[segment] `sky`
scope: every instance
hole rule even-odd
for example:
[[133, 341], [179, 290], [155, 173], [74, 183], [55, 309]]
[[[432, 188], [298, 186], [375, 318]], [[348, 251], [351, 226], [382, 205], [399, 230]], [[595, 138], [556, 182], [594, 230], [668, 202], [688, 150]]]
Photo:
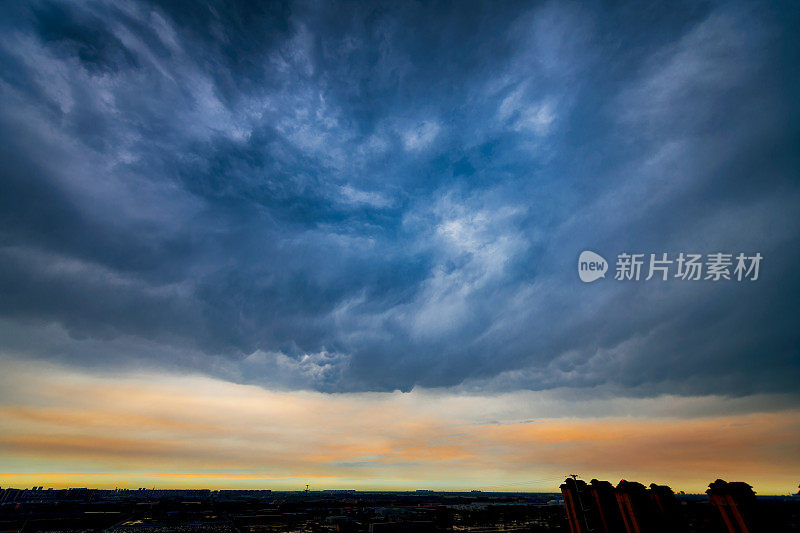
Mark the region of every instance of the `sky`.
[[[0, 486], [157, 486], [296, 489], [300, 488], [554, 490], [567, 474], [670, 484], [674, 489], [699, 492], [717, 477], [751, 483], [759, 493], [795, 493], [800, 479], [800, 170], [800, 8], [793, 2], [341, 2], [114, 2], [34, 0], [0, 5]], [[612, 272], [619, 253], [719, 253], [763, 256], [757, 280], [615, 280]], [[583, 250], [595, 251], [611, 263], [607, 277], [583, 284], [576, 269]]]

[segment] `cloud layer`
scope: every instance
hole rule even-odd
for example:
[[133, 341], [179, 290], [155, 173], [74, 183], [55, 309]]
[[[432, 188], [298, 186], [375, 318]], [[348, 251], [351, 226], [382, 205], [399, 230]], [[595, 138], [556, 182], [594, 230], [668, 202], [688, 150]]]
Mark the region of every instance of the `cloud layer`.
[[[564, 4], [403, 5], [197, 4], [188, 10], [175, 3], [26, 2], [4, 4], [0, 25], [0, 147], [0, 351], [28, 358], [47, 358], [86, 368], [170, 368], [275, 388], [362, 392], [454, 387], [477, 391], [604, 388], [625, 396], [786, 394], [795, 398], [800, 380], [798, 168], [798, 10], [790, 4], [749, 5], [731, 3], [635, 8]], [[753, 283], [580, 283], [573, 268], [583, 248], [611, 256], [619, 252], [759, 252], [765, 257], [760, 280]]]
[[584, 472], [588, 476], [617, 480], [622, 477], [669, 484], [676, 490], [700, 492], [716, 477], [750, 480], [760, 493], [782, 494], [794, 489], [800, 459], [797, 453], [800, 418], [799, 410], [776, 410], [782, 399], [765, 396], [747, 402], [716, 396], [686, 398], [663, 396], [654, 399], [574, 401], [562, 392], [525, 392], [479, 396], [418, 389], [410, 393], [327, 394], [307, 391], [274, 392], [206, 377], [137, 373], [112, 380], [55, 366], [4, 360], [6, 371], [0, 378], [0, 477], [4, 485], [105, 486], [249, 487], [298, 490], [307, 482], [315, 488], [412, 489], [554, 491], [567, 472]]

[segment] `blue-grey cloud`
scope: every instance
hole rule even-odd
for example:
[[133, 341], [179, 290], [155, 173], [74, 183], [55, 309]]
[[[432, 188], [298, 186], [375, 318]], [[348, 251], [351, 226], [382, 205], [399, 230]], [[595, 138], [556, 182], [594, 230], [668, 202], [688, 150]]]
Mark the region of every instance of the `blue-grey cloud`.
[[[153, 366], [203, 372], [268, 386], [347, 391], [462, 386], [486, 389], [611, 387], [626, 395], [795, 393], [800, 374], [798, 209], [798, 9], [790, 4], [581, 5], [558, 3], [407, 4], [30, 2], [6, 4], [0, 27], [0, 136], [3, 166], [0, 188], [0, 349], [30, 357], [49, 357], [102, 369]], [[591, 248], [610, 258], [621, 252], [757, 252], [765, 257], [758, 282], [602, 282], [583, 286], [574, 272], [578, 253]]]

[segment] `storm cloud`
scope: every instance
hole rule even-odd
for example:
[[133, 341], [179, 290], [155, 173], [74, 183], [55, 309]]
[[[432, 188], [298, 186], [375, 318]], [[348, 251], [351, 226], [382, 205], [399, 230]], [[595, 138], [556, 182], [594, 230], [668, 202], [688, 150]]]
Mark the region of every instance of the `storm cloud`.
[[[791, 3], [580, 4], [564, 3], [362, 3], [6, 2], [0, 21], [0, 351], [19, 357], [46, 359], [111, 373], [132, 367], [178, 369], [271, 387], [328, 391], [407, 391], [418, 386], [489, 390], [605, 388], [625, 395], [797, 393], [800, 380], [800, 188], [799, 9]], [[587, 248], [613, 260], [619, 252], [762, 253], [761, 277], [755, 282], [659, 281], [581, 283], [575, 271], [578, 254]]]

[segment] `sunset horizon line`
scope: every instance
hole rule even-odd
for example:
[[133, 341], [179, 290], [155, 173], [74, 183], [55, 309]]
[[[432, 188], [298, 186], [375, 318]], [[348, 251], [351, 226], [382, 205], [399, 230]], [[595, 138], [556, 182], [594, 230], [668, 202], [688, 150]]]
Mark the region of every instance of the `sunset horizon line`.
[[[455, 487], [445, 488], [432, 485], [413, 485], [390, 487], [375, 486], [354, 488], [350, 486], [325, 486], [316, 489], [301, 483], [297, 488], [274, 488], [272, 486], [199, 485], [167, 485], [156, 483], [134, 483], [122, 481], [92, 485], [84, 484], [71, 484], [67, 482], [47, 482], [40, 479], [29, 486], [17, 485], [9, 485], [5, 478], [9, 476], [74, 476], [121, 477], [138, 475], [133, 473], [109, 472], [48, 472], [26, 473], [0, 472], [0, 490], [9, 489], [24, 491], [37, 491], [83, 489], [92, 490], [137, 492], [138, 491], [198, 491], [207, 490], [211, 492], [230, 491], [266, 491], [278, 493], [436, 493], [468, 494], [472, 493], [499, 494], [560, 494], [559, 485], [571, 477], [567, 475], [549, 491], [546, 487], [519, 489], [501, 486]], [[299, 476], [263, 476], [255, 474], [232, 474], [150, 473], [146, 476], [177, 479], [188, 478], [232, 479], [262, 480], [291, 477], [299, 479], [310, 479]], [[800, 493], [790, 490], [786, 492], [761, 492], [754, 490], [758, 497], [799, 497]], [[676, 495], [695, 496], [706, 496], [706, 490], [686, 490], [666, 484]], [[657, 481], [647, 479], [644, 485], [657, 484]], [[746, 480], [732, 479], [731, 481], [751, 484]], [[621, 477], [618, 483], [635, 480]], [[718, 477], [710, 481], [708, 485], [722, 478]], [[586, 479], [595, 479], [594, 476]]]

